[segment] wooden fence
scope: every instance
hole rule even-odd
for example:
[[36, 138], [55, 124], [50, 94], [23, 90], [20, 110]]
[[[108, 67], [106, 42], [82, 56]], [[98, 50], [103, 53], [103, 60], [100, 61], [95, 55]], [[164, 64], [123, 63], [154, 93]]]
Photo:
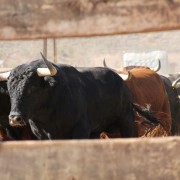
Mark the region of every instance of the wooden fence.
[[140, 32], [157, 31], [176, 29], [180, 29], [180, 0], [103, 0], [37, 0], [1, 0], [0, 11], [0, 40], [30, 39], [41, 38], [74, 37], [104, 35], [112, 35], [116, 34]]
[[170, 138], [129, 139], [107, 140], [84, 140], [54, 141], [50, 141], [36, 142], [32, 141], [26, 142], [22, 142], [0, 143], [0, 176], [2, 180], [11, 180], [12, 178], [16, 180], [32, 180], [36, 179], [41, 180], [108, 180], [152, 180], [158, 179], [159, 180], [180, 180], [180, 138], [174, 137], [168, 137]]
[[[13, 180], [30, 180], [34, 179], [43, 180], [65, 180], [77, 180], [100, 179], [107, 180], [111, 179], [134, 180], [150, 180], [155, 179], [180, 180], [180, 137], [167, 137], [169, 138], [133, 139], [103, 140], [99, 140], [39, 141], [5, 142], [0, 143], [0, 178], [3, 180], [9, 180], [13, 178]], [[41, 38], [80, 37], [85, 36], [108, 35], [154, 31], [172, 30], [180, 28], [180, 0], [116, 0], [47, 0], [1, 0], [0, 11], [0, 40], [36, 39]]]

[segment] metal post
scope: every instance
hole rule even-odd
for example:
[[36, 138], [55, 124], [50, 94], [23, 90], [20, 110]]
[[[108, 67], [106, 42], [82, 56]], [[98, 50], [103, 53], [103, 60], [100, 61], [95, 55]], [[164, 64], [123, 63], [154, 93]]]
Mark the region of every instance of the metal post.
[[43, 54], [47, 59], [47, 39], [43, 39]]
[[55, 37], [53, 40], [53, 49], [54, 59], [54, 63], [57, 63], [57, 45]]

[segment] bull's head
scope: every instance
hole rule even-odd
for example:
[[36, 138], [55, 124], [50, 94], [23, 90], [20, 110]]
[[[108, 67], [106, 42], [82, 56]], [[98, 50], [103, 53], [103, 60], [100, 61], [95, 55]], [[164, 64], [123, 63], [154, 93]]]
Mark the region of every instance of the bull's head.
[[[43, 100], [42, 99], [48, 98], [49, 85], [53, 87], [54, 80], [49, 76], [54, 76], [57, 74], [57, 70], [51, 62], [49, 62], [41, 53], [43, 60], [43, 61], [47, 67], [48, 68], [43, 67], [42, 61], [38, 61], [38, 63], [34, 63], [33, 66], [29, 66], [28, 64], [24, 64], [19, 66], [8, 72], [0, 73], [0, 81], [7, 81], [9, 94], [10, 94], [11, 104], [11, 110], [9, 116], [9, 121], [10, 125], [15, 126], [22, 126], [26, 124], [27, 120], [27, 115], [29, 118], [29, 114], [31, 114], [36, 111], [36, 107], [38, 107]], [[33, 106], [32, 104], [28, 104], [28, 102], [32, 101], [33, 98]], [[47, 78], [45, 77], [48, 76]]]
[[129, 80], [131, 79], [132, 75], [130, 71], [124, 71], [122, 67], [121, 69], [119, 68], [120, 69], [110, 68], [108, 67], [105, 61], [105, 58], [103, 61], [104, 68], [105, 67], [109, 69], [110, 69], [118, 74], [124, 81]]
[[[120, 75], [121, 73], [122, 75], [122, 73], [126, 68], [126, 70], [129, 69], [130, 70], [137, 67], [144, 67], [142, 66], [129, 66], [130, 67], [132, 68], [128, 68], [128, 66], [127, 67], [123, 68], [116, 69], [114, 68], [109, 68], [106, 63], [104, 58], [103, 63], [104, 67], [106, 67], [114, 71]], [[158, 58], [158, 63], [156, 67], [154, 68], [152, 68], [150, 69], [156, 72], [158, 72], [161, 68], [161, 63], [159, 59]]]

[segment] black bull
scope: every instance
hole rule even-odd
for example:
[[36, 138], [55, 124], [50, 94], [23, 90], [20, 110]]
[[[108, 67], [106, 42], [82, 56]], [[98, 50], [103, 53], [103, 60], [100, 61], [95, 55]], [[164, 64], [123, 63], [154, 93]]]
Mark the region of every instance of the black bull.
[[[11, 102], [11, 109], [9, 117], [10, 124], [13, 126], [22, 126], [29, 122], [32, 130], [38, 139], [77, 139], [94, 137], [98, 137], [101, 132], [108, 130], [108, 128], [115, 125], [120, 129], [122, 137], [136, 137], [136, 132], [134, 122], [134, 105], [132, 104], [130, 92], [121, 78], [114, 72], [106, 68], [83, 68], [78, 70], [73, 67], [65, 65], [52, 65], [44, 59], [49, 69], [45, 68], [46, 66], [42, 60], [38, 60], [25, 64], [19, 66], [12, 70], [8, 78], [7, 84]], [[157, 123], [159, 122], [148, 114], [148, 118]], [[46, 75], [42, 71], [44, 67]]]
[[172, 83], [170, 79], [162, 75], [161, 74], [161, 79], [163, 80], [165, 87], [168, 97], [171, 111], [172, 121], [172, 127], [171, 131], [172, 135], [180, 135], [180, 103], [178, 95], [178, 90], [176, 88], [172, 87]]

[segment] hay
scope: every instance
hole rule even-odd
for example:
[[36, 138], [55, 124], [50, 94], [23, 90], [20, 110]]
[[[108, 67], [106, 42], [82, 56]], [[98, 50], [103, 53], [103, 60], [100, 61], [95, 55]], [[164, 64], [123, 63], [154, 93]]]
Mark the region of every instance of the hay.
[[163, 125], [159, 125], [154, 128], [150, 129], [147, 131], [147, 133], [146, 131], [144, 135], [140, 136], [140, 137], [144, 138], [145, 137], [164, 137], [169, 136], [169, 133], [165, 130], [164, 129], [162, 126]]
[[160, 124], [156, 126], [153, 126], [150, 122], [149, 126], [147, 123], [143, 123], [147, 121], [147, 120], [143, 118], [143, 117], [136, 113], [136, 121], [135, 121], [138, 133], [138, 137], [161, 137], [170, 136], [171, 134], [171, 119], [166, 113], [160, 112], [153, 112], [153, 114], [160, 122]]
[[[166, 113], [160, 112], [153, 112], [153, 114], [160, 122], [160, 124], [156, 126], [142, 116], [136, 112], [135, 115], [135, 124], [138, 136], [138, 137], [142, 138], [149, 137], [163, 137], [170, 136], [171, 134], [171, 119]], [[100, 133], [100, 139], [101, 139], [120, 138], [121, 136], [120, 132], [118, 127], [113, 129], [113, 132], [108, 132], [104, 131]]]

